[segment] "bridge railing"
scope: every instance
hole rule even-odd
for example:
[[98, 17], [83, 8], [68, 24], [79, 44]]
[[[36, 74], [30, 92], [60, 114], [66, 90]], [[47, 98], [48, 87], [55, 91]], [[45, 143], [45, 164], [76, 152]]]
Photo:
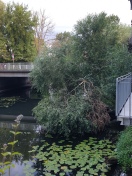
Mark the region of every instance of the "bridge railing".
[[22, 63], [0, 63], [0, 71], [19, 71], [17, 70], [24, 71], [24, 70], [31, 71], [32, 70], [34, 66], [33, 63], [25, 62], [24, 63], [20, 62]]
[[116, 116], [119, 116], [119, 114], [121, 111], [126, 102], [130, 96], [131, 95], [132, 77], [132, 73], [128, 73], [128, 74], [117, 78], [116, 81]]

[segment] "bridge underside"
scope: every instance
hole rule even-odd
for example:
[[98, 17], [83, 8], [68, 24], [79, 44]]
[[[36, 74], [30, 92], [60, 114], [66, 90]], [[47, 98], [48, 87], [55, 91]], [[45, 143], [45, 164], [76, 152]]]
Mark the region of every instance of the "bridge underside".
[[3, 72], [5, 71], [0, 71], [0, 77], [30, 77], [29, 71], [11, 71], [5, 72], [7, 71]]
[[18, 89], [22, 87], [31, 86], [31, 83], [29, 78], [27, 77], [0, 77], [0, 92], [3, 92], [15, 89]]

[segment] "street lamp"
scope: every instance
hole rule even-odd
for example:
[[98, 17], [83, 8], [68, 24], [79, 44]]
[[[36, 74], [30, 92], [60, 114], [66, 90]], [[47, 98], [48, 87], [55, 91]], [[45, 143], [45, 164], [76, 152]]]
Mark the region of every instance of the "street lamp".
[[14, 64], [14, 54], [12, 50], [13, 49], [9, 49], [11, 57], [11, 58]]

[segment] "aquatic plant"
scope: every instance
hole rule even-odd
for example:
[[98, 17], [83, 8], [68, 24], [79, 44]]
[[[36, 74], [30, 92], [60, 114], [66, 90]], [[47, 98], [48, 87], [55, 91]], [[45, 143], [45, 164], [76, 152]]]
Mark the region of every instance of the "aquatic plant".
[[13, 105], [18, 101], [20, 100], [20, 97], [18, 96], [14, 97], [1, 97], [0, 102], [0, 107], [4, 107], [7, 108]]
[[[2, 150], [1, 154], [3, 158], [1, 162], [0, 163], [0, 175], [4, 176], [3, 175], [8, 169], [9, 171], [9, 176], [10, 176], [10, 169], [11, 167], [15, 167], [14, 163], [13, 165], [12, 163], [13, 157], [20, 155], [22, 155], [22, 154], [16, 151], [14, 151], [15, 144], [19, 141], [17, 139], [16, 141], [16, 136], [22, 133], [16, 130], [18, 130], [18, 126], [20, 125], [20, 122], [23, 117], [23, 115], [20, 115], [16, 117], [15, 121], [12, 125], [13, 130], [9, 132], [12, 134], [13, 134], [13, 141], [3, 144], [3, 147], [1, 148]], [[7, 151], [8, 147], [8, 146], [12, 147], [8, 150]]]
[[116, 156], [115, 147], [109, 140], [102, 140], [98, 141], [97, 138], [93, 138], [91, 136], [88, 140], [84, 140], [74, 146], [72, 141], [67, 141], [66, 145], [66, 141], [62, 140], [58, 142], [58, 144], [54, 142], [51, 146], [46, 140], [43, 141], [41, 146], [33, 146], [33, 150], [29, 152], [35, 152], [34, 158], [35, 158], [41, 162], [43, 166], [43, 174], [46, 176], [54, 176], [52, 175], [61, 176], [65, 176], [67, 172], [70, 176], [70, 173], [77, 176], [88, 175], [95, 175], [106, 176], [106, 174], [110, 168], [110, 164], [108, 164], [105, 160], [111, 157], [115, 157]]

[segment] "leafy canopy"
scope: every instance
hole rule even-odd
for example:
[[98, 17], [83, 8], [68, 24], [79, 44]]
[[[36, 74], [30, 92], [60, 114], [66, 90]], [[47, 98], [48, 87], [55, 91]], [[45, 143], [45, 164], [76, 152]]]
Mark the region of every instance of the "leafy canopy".
[[[128, 65], [129, 60], [131, 57], [126, 47], [122, 48], [122, 43], [125, 44], [126, 37], [121, 37], [121, 33], [125, 33], [126, 26], [120, 26], [118, 17], [113, 15], [109, 16], [102, 12], [101, 14], [89, 15], [84, 19], [80, 21], [75, 25], [74, 32], [70, 38], [69, 38], [67, 33], [59, 34], [55, 37], [59, 44], [54, 46], [46, 53], [34, 63], [34, 68], [31, 74], [31, 80], [34, 87], [39, 91], [40, 91], [43, 97], [41, 102], [35, 107], [33, 111], [39, 122], [45, 125], [48, 131], [66, 135], [67, 136], [79, 133], [91, 132], [101, 130], [110, 120], [105, 103], [114, 107], [115, 93], [115, 77], [127, 71], [127, 68], [131, 69], [130, 64]], [[67, 48], [69, 52], [65, 52]]]
[[[35, 56], [35, 52], [34, 37], [34, 28], [37, 22], [37, 21], [33, 16], [31, 12], [31, 11], [28, 10], [28, 6], [22, 4], [8, 3], [5, 8], [4, 13], [3, 20], [1, 28], [2, 28], [2, 33], [5, 39], [6, 43], [6, 47], [7, 51], [11, 54], [14, 53], [16, 62], [17, 61], [23, 61], [21, 60], [28, 61], [33, 60]], [[4, 60], [9, 60], [11, 59], [11, 55], [10, 57], [4, 57]]]

